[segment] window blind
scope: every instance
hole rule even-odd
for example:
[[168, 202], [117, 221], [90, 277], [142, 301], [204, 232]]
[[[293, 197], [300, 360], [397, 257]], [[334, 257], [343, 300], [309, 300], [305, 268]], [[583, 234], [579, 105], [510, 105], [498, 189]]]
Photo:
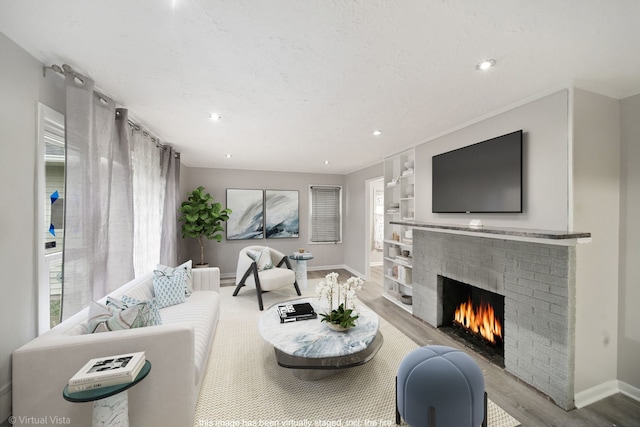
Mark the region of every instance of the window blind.
[[311, 242], [320, 243], [336, 243], [341, 242], [341, 187], [333, 186], [313, 186], [310, 188], [311, 196]]

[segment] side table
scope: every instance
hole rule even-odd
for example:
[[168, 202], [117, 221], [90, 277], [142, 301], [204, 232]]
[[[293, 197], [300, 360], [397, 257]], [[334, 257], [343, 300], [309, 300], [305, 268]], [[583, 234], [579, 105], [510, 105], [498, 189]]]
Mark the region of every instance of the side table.
[[83, 391], [75, 393], [68, 392], [68, 384], [63, 391], [63, 396], [65, 400], [72, 402], [93, 402], [93, 412], [92, 427], [129, 427], [128, 404], [128, 394], [127, 390], [143, 380], [149, 373], [151, 369], [151, 364], [147, 359], [140, 372], [132, 382], [124, 384]]
[[303, 253], [294, 253], [293, 255], [289, 255], [289, 258], [296, 261], [296, 269], [295, 267], [296, 280], [301, 290], [307, 288], [307, 261], [313, 258], [313, 254], [306, 252]]

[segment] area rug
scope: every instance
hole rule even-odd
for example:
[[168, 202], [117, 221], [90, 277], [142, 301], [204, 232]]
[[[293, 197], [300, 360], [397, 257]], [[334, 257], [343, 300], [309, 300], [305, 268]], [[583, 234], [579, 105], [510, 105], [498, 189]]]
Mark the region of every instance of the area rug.
[[[237, 297], [232, 297], [233, 287], [223, 287], [220, 319], [196, 408], [194, 426], [237, 427], [375, 427], [395, 425], [395, 377], [398, 366], [404, 356], [417, 347], [415, 343], [386, 321], [380, 317], [380, 329], [385, 341], [375, 358], [365, 365], [347, 369], [343, 373], [317, 381], [303, 381], [294, 377], [291, 371], [277, 365], [273, 348], [262, 340], [257, 329], [257, 320], [260, 315], [255, 291], [244, 288]], [[492, 427], [513, 427], [521, 424], [490, 400], [488, 406], [488, 425]], [[297, 297], [292, 288], [263, 294], [265, 309], [273, 304]], [[316, 281], [311, 280], [303, 295], [313, 295]]]

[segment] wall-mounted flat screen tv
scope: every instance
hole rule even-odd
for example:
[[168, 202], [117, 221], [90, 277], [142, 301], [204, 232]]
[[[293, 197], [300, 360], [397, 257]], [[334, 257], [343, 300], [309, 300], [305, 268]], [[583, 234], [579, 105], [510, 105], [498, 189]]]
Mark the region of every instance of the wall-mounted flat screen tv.
[[511, 133], [432, 157], [432, 213], [522, 213], [522, 173], [523, 131], [519, 131]]

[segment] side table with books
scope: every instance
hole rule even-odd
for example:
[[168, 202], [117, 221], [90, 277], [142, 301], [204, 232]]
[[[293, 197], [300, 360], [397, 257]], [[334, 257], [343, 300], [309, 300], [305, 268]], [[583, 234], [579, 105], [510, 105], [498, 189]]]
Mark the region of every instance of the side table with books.
[[[63, 393], [64, 399], [71, 402], [93, 402], [93, 416], [92, 427], [105, 426], [129, 427], [128, 406], [128, 389], [142, 381], [149, 373], [151, 369], [151, 363], [144, 358], [144, 353], [133, 353], [131, 354], [105, 357], [91, 360], [76, 374], [64, 388]], [[126, 363], [131, 362], [132, 366], [124, 372], [117, 372], [121, 367], [123, 359]], [[98, 373], [102, 373], [104, 377], [100, 378]], [[141, 358], [140, 363], [134, 363]]]

